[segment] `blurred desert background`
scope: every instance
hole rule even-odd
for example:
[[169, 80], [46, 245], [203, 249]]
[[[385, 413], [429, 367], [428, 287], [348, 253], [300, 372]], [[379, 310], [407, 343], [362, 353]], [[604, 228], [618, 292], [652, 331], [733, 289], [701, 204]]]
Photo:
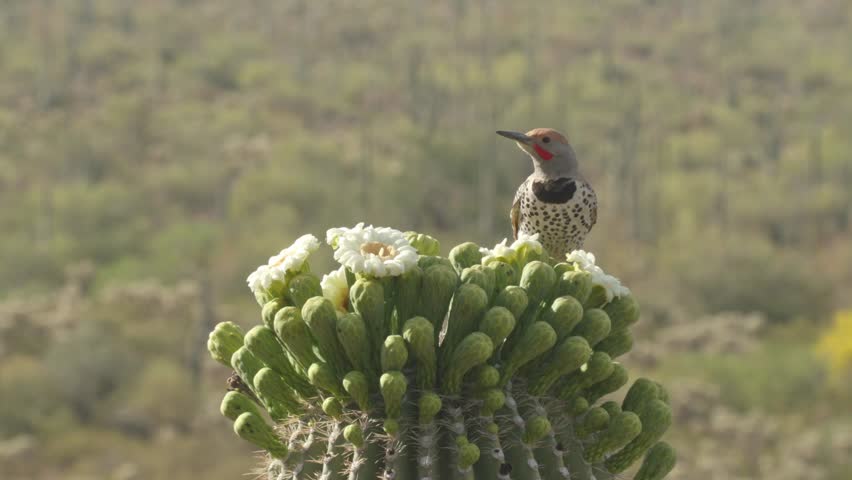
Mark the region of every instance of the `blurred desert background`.
[[[670, 387], [676, 425], [666, 438], [680, 450], [673, 480], [847, 480], [852, 469], [852, 5], [846, 0], [735, 0], [512, 1], [108, 0], [5, 0], [0, 3], [0, 475], [9, 480], [239, 479], [257, 465], [250, 446], [236, 437], [217, 409], [229, 372], [208, 357], [205, 336], [218, 320], [255, 324], [260, 312], [244, 281], [249, 272], [302, 234], [358, 222], [422, 231], [441, 239], [444, 254], [457, 242], [470, 239], [489, 246], [511, 234], [507, 214], [516, 187], [532, 168], [526, 156], [493, 130], [553, 127], [566, 133], [600, 198], [599, 222], [586, 244], [602, 266], [630, 286], [644, 307], [634, 352], [624, 359], [632, 371], [661, 379]], [[324, 272], [333, 266], [329, 250], [313, 263]]]

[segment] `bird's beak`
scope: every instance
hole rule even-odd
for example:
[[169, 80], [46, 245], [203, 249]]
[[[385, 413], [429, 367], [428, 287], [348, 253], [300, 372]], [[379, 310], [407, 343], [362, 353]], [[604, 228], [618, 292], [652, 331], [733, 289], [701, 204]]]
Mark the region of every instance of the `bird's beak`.
[[513, 131], [496, 131], [497, 134], [502, 136], [508, 138], [525, 145], [529, 145], [532, 144], [533, 140], [532, 138], [522, 133]]

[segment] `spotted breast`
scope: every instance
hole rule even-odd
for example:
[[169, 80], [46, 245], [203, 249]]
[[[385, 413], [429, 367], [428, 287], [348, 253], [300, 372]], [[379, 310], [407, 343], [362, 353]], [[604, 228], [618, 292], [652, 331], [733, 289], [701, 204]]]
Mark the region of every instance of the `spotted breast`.
[[543, 179], [530, 176], [519, 188], [516, 193], [511, 213], [511, 217], [515, 239], [519, 232], [527, 234], [539, 233], [541, 243], [555, 259], [561, 260], [570, 251], [582, 248], [585, 238], [597, 221], [597, 198], [590, 184], [581, 178], [564, 177], [552, 179]]

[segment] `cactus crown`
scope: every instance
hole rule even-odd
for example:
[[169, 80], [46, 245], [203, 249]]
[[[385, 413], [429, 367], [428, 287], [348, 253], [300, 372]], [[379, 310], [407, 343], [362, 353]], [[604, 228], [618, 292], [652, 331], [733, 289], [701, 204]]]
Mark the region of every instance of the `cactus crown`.
[[447, 258], [440, 257], [438, 241], [427, 235], [358, 225], [351, 229], [330, 229], [327, 238], [343, 268], [320, 280], [308, 270], [308, 256], [317, 248], [304, 238], [283, 252], [299, 260], [290, 262], [274, 257], [251, 276], [248, 283], [261, 306], [261, 324], [245, 332], [233, 323], [223, 322], [210, 333], [208, 347], [214, 359], [233, 368], [240, 379], [222, 400], [221, 413], [233, 421], [236, 434], [268, 452], [269, 479], [503, 479], [564, 479], [583, 480], [615, 478], [643, 458], [636, 480], [660, 480], [674, 467], [674, 449], [659, 440], [672, 421], [664, 387], [648, 379], [635, 380], [622, 404], [600, 400], [628, 383], [628, 369], [614, 360], [633, 346], [629, 328], [639, 317], [639, 306], [627, 289], [595, 265], [593, 256], [574, 252], [561, 262], [548, 258], [534, 237], [489, 251], [469, 242], [454, 247]]

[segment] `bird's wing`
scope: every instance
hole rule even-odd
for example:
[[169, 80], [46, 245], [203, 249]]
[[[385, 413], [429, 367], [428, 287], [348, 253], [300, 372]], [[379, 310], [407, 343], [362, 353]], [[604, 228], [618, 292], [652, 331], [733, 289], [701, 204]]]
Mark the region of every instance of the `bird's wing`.
[[594, 191], [588, 183], [585, 187], [589, 190], [591, 203], [590, 208], [590, 228], [596, 224], [597, 220], [597, 206], [598, 204], [596, 195]]
[[527, 187], [527, 181], [524, 181], [516, 192], [510, 212], [510, 219], [513, 231], [513, 238], [517, 240], [520, 221], [521, 199]]

